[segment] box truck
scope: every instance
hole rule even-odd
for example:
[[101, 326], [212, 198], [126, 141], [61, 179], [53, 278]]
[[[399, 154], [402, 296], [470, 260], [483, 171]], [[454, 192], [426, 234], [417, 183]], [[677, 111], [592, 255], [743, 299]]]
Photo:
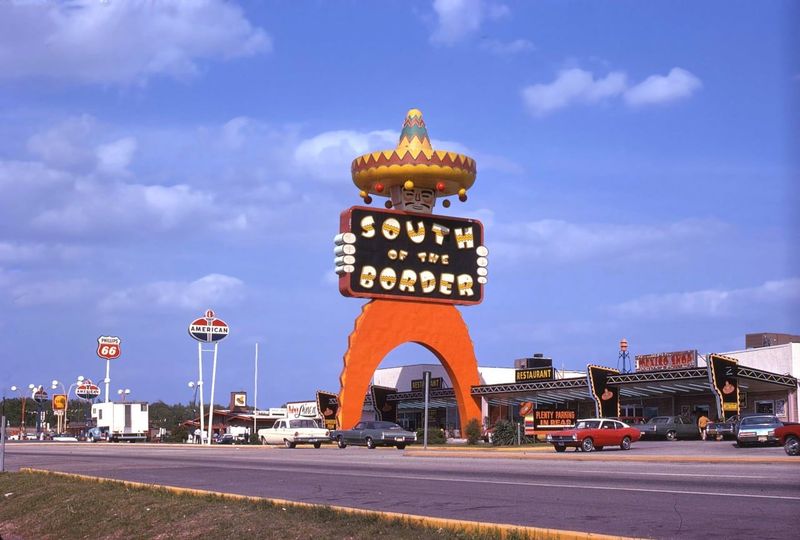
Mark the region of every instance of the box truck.
[[107, 433], [107, 439], [112, 442], [123, 441], [145, 441], [149, 430], [149, 411], [147, 402], [106, 402], [92, 405], [91, 414], [96, 427]]

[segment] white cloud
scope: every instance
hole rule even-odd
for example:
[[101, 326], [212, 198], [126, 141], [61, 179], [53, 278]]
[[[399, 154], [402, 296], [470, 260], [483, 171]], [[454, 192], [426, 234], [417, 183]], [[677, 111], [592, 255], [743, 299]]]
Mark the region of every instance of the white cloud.
[[31, 261], [41, 259], [45, 253], [45, 246], [41, 244], [25, 244], [6, 242], [0, 241], [0, 263], [19, 262]]
[[96, 151], [98, 163], [97, 166], [98, 171], [109, 174], [128, 174], [127, 168], [131, 162], [137, 146], [136, 138], [130, 137], [126, 137], [110, 143], [98, 146]]
[[59, 279], [39, 281], [16, 285], [11, 288], [10, 293], [14, 304], [21, 307], [29, 307], [43, 305], [74, 303], [82, 300], [91, 295], [96, 288], [90, 280], [82, 278], [74, 279]]
[[437, 18], [437, 25], [431, 37], [431, 41], [446, 45], [453, 45], [478, 31], [484, 20], [501, 18], [509, 14], [509, 8], [503, 4], [478, 0], [434, 0], [433, 8]]
[[536, 84], [523, 89], [522, 94], [525, 103], [531, 113], [538, 116], [544, 115], [574, 103], [593, 103], [622, 94], [625, 90], [627, 83], [626, 74], [619, 72], [609, 73], [605, 78], [595, 79], [593, 73], [576, 68], [561, 71], [553, 82], [548, 84]]
[[212, 305], [232, 305], [238, 303], [244, 296], [246, 288], [244, 282], [238, 278], [221, 274], [209, 274], [191, 282], [179, 281], [159, 281], [132, 288], [116, 291], [109, 295], [100, 302], [100, 308], [105, 311], [113, 311], [139, 309], [145, 309], [155, 306], [171, 309], [193, 310], [197, 311], [205, 309]]
[[398, 133], [390, 130], [372, 131], [367, 133], [347, 130], [325, 132], [300, 142], [294, 151], [294, 157], [297, 164], [314, 178], [327, 181], [337, 181], [350, 182], [350, 166], [353, 159], [359, 155], [369, 152], [397, 147]]
[[651, 294], [614, 306], [611, 311], [617, 315], [641, 318], [707, 317], [713, 318], [737, 315], [746, 310], [755, 310], [758, 306], [780, 304], [792, 304], [796, 306], [800, 303], [800, 278], [792, 278], [784, 280], [769, 281], [755, 287], [727, 290], [712, 289], [680, 293], [674, 293], [659, 295]]
[[603, 102], [622, 96], [630, 106], [646, 105], [666, 102], [688, 97], [695, 91], [702, 87], [701, 81], [689, 72], [680, 68], [673, 68], [667, 76], [652, 75], [642, 82], [630, 87], [625, 72], [611, 72], [603, 78], [596, 78], [591, 72], [576, 68], [561, 70], [553, 82], [545, 84], [540, 83], [523, 88], [522, 93], [523, 102], [533, 116], [542, 116], [576, 103], [590, 104]]
[[625, 94], [625, 100], [630, 105], [635, 106], [664, 103], [688, 97], [694, 92], [702, 87], [701, 81], [695, 76], [686, 70], [676, 67], [671, 70], [667, 76], [655, 75], [650, 76], [642, 82], [630, 88]]
[[624, 225], [589, 223], [582, 224], [550, 219], [531, 222], [491, 224], [492, 252], [495, 259], [513, 261], [529, 258], [559, 262], [570, 262], [604, 258], [613, 259], [623, 254], [631, 260], [644, 253], [651, 253], [686, 240], [713, 237], [723, 230], [725, 225], [715, 220], [686, 220], [658, 226], [648, 225]]
[[531, 41], [524, 39], [518, 39], [507, 42], [494, 39], [488, 39], [481, 42], [480, 48], [499, 56], [509, 56], [522, 53], [529, 52], [536, 50], [535, 46]]
[[155, 74], [181, 78], [198, 74], [200, 61], [244, 57], [271, 50], [271, 39], [263, 30], [252, 26], [238, 5], [220, 0], [162, 1], [128, 0], [124, 1], [75, 0], [68, 2], [0, 2], [0, 78], [15, 79], [34, 77], [82, 83], [119, 84], [143, 84]]

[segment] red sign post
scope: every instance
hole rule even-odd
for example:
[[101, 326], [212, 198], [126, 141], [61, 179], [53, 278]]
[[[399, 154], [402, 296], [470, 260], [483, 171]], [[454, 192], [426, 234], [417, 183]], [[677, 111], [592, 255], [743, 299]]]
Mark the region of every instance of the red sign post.
[[110, 365], [110, 360], [117, 358], [121, 355], [121, 338], [114, 336], [100, 336], [97, 340], [98, 344], [97, 351], [97, 355], [101, 358], [106, 360], [105, 395], [105, 401], [109, 403]]

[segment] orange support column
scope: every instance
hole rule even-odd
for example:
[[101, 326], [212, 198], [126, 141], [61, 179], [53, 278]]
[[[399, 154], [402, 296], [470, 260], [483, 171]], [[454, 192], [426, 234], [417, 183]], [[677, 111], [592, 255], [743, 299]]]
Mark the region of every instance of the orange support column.
[[431, 351], [439, 360], [448, 374], [454, 389], [463, 433], [469, 420], [474, 418], [480, 421], [481, 410], [478, 399], [471, 395], [471, 386], [480, 384], [476, 360], [468, 329], [459, 312], [454, 305], [377, 299], [365, 304], [349, 338], [349, 347], [344, 357], [344, 367], [340, 377], [341, 388], [337, 418], [340, 429], [350, 429], [360, 420], [365, 397], [371, 378], [385, 356], [399, 345], [410, 342], [419, 344]]

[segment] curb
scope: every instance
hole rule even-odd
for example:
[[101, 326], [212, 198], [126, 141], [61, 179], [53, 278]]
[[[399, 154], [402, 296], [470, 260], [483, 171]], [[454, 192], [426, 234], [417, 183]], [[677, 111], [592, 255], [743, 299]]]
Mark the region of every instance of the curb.
[[424, 457], [435, 458], [458, 457], [474, 459], [560, 460], [571, 461], [606, 461], [629, 462], [660, 462], [683, 463], [734, 463], [765, 464], [796, 463], [800, 464], [800, 460], [780, 456], [776, 458], [744, 457], [679, 456], [674, 455], [654, 456], [615, 456], [609, 453], [593, 453], [589, 454], [581, 453], [558, 454], [553, 452], [547, 454], [509, 451], [502, 454], [482, 451], [463, 452], [439, 451], [432, 452], [424, 450], [406, 450], [403, 455], [410, 457]]
[[175, 494], [203, 497], [213, 496], [225, 499], [250, 502], [265, 502], [278, 506], [286, 506], [311, 509], [325, 509], [345, 514], [375, 517], [398, 522], [456, 531], [489, 534], [496, 534], [498, 538], [507, 538], [577, 540], [625, 540], [631, 537], [625, 537], [583, 532], [471, 521], [371, 510], [349, 507], [300, 502], [281, 499], [234, 494], [215, 491], [145, 483], [39, 469], [27, 467], [19, 468], [20, 473], [62, 477], [91, 482], [106, 483], [113, 483], [136, 488], [162, 490]]

